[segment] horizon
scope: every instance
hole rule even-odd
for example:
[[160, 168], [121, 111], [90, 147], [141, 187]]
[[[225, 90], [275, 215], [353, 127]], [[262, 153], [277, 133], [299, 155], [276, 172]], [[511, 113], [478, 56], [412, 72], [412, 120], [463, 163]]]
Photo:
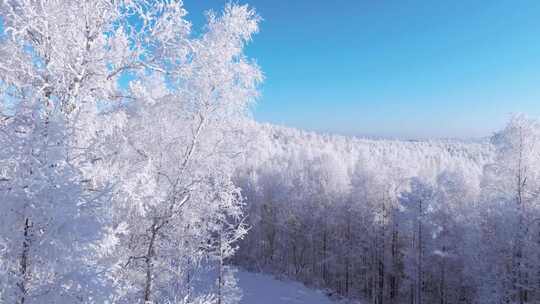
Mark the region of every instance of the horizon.
[[[263, 19], [259, 32], [247, 48], [246, 54], [258, 63], [265, 72], [265, 80], [261, 88], [262, 95], [252, 113], [257, 121], [320, 132], [345, 135], [401, 139], [421, 139], [434, 138], [475, 139], [489, 136], [501, 129], [513, 113], [523, 113], [533, 117], [540, 117], [540, 87], [540, 45], [537, 41], [540, 33], [540, 3], [532, 1], [505, 3], [458, 1], [447, 3], [417, 0], [401, 3], [359, 1], [355, 2], [339, 0], [331, 4], [321, 1], [300, 0], [285, 4], [256, 0], [239, 2], [254, 8]], [[183, 1], [196, 31], [204, 21], [204, 11], [211, 9], [219, 12], [227, 0], [210, 0], [203, 3], [192, 0]]]

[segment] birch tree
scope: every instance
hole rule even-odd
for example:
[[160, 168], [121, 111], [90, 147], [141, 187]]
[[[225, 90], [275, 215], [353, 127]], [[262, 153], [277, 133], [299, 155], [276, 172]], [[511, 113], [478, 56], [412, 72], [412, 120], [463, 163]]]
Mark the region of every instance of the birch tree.
[[128, 108], [129, 121], [123, 134], [115, 142], [119, 144], [117, 168], [121, 185], [115, 195], [115, 223], [128, 227], [127, 233], [120, 237], [118, 247], [119, 261], [112, 276], [118, 279], [121, 301], [149, 303], [170, 301], [192, 296], [189, 282], [199, 275], [196, 271], [206, 263], [218, 263], [218, 270], [223, 269], [224, 260], [235, 252], [233, 243], [246, 233], [241, 221], [242, 198], [232, 180], [235, 161], [243, 154], [241, 122], [246, 118], [249, 105], [257, 95], [257, 83], [262, 79], [258, 68], [242, 54], [243, 48], [257, 30], [258, 16], [247, 6], [227, 5], [222, 15], [209, 14], [207, 30], [202, 36], [188, 41], [189, 47], [185, 57], [167, 66], [166, 73], [157, 72], [147, 82], [137, 81], [129, 88], [134, 99]]
[[[0, 78], [2, 105], [2, 198], [10, 203], [3, 204], [6, 229], [2, 230], [2, 268], [15, 275], [2, 276], [2, 296], [20, 303], [102, 303], [106, 301], [124, 303], [214, 301], [210, 293], [191, 297], [186, 277], [204, 262], [216, 270], [216, 251], [223, 260], [236, 251], [233, 243], [246, 233], [241, 221], [242, 198], [231, 179], [234, 163], [242, 152], [241, 122], [246, 119], [249, 106], [257, 94], [257, 84], [263, 77], [257, 66], [243, 55], [243, 48], [257, 30], [258, 16], [248, 6], [226, 5], [223, 14], [209, 13], [205, 34], [193, 35], [181, 1], [6, 1], [0, 4], [4, 33], [0, 45], [0, 64]], [[91, 279], [72, 273], [78, 271], [95, 270]], [[56, 244], [55, 255], [40, 247]], [[218, 233], [222, 236], [221, 247], [213, 241]], [[129, 77], [135, 80], [127, 85], [122, 79]], [[101, 287], [88, 288], [93, 283]]]

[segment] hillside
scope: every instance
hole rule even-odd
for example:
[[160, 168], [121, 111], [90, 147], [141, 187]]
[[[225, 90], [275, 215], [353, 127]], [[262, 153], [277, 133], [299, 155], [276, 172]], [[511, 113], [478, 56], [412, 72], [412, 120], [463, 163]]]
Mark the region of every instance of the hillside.
[[[540, 186], [538, 145], [540, 127], [535, 121], [516, 116], [505, 129], [484, 141], [435, 140], [411, 141], [357, 138], [316, 133], [266, 124], [255, 124], [251, 129], [255, 134], [251, 152], [239, 167], [235, 179], [245, 198], [250, 232], [240, 243], [234, 263], [252, 271], [260, 271], [299, 281], [323, 290], [329, 290], [343, 297], [378, 303], [395, 301], [399, 298], [423, 297], [429, 302], [454, 302], [460, 299], [490, 299], [499, 297], [482, 274], [490, 273], [493, 282], [505, 270], [490, 268], [495, 262], [504, 265], [513, 252], [504, 242], [525, 235], [532, 240], [540, 228], [525, 222], [539, 217], [537, 190]], [[527, 205], [526, 214], [516, 202], [516, 196]], [[530, 262], [537, 261], [531, 251]], [[528, 251], [537, 245], [530, 242]], [[416, 286], [413, 291], [404, 286]], [[428, 291], [419, 290], [424, 285]], [[496, 290], [507, 288], [501, 285]]]

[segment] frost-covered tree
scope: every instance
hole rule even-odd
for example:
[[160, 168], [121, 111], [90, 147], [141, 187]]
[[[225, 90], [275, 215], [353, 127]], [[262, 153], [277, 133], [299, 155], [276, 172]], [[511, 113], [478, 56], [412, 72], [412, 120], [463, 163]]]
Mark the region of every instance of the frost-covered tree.
[[100, 196], [90, 192], [83, 181], [83, 174], [70, 162], [69, 149], [65, 144], [67, 136], [65, 122], [59, 113], [44, 113], [42, 104], [22, 101], [11, 109], [9, 116], [5, 118], [0, 134], [0, 158], [2, 181], [0, 185], [1, 209], [0, 241], [4, 247], [1, 260], [6, 272], [1, 278], [2, 301], [21, 303], [49, 303], [80, 302], [84, 299], [93, 299], [99, 301], [100, 297], [97, 293], [106, 286], [100, 280], [93, 261], [94, 245], [100, 239], [101, 223], [95, 213], [100, 207], [101, 200]]
[[434, 198], [434, 191], [432, 186], [416, 178], [411, 180], [411, 190], [402, 194], [400, 201], [405, 209], [405, 221], [408, 222], [410, 245], [405, 255], [406, 273], [411, 283], [411, 303], [418, 304], [427, 302], [424, 298], [426, 283], [426, 270], [425, 261], [427, 252], [431, 250], [430, 245], [430, 240], [432, 232], [432, 224], [428, 219], [428, 210], [432, 209], [432, 205]]
[[[227, 5], [222, 14], [209, 13], [205, 34], [193, 35], [181, 1], [6, 1], [0, 2], [4, 34], [0, 43], [0, 61], [0, 78], [2, 105], [1, 164], [2, 229], [0, 233], [2, 300], [24, 303], [102, 303], [106, 300], [117, 303], [211, 302], [218, 299], [212, 295], [213, 289], [191, 295], [193, 275], [202, 267], [217, 270], [236, 249], [234, 243], [246, 233], [242, 220], [242, 197], [232, 180], [235, 161], [241, 157], [245, 143], [242, 128], [249, 106], [257, 94], [257, 85], [262, 77], [258, 67], [243, 55], [243, 48], [257, 30], [258, 16], [247, 6]], [[224, 287], [231, 284], [228, 275], [223, 277]], [[125, 78], [135, 79], [126, 86]]]
[[[513, 117], [505, 129], [495, 135], [492, 140], [496, 150], [496, 158], [494, 163], [485, 167], [483, 186], [483, 200], [488, 211], [486, 221], [483, 227], [485, 241], [493, 245], [489, 250], [489, 254], [500, 261], [498, 266], [485, 271], [496, 277], [496, 283], [491, 286], [498, 286], [498, 291], [491, 293], [498, 296], [497, 301], [513, 301], [517, 303], [527, 303], [538, 297], [538, 293], [536, 281], [538, 280], [537, 255], [539, 242], [538, 237], [539, 198], [540, 192], [540, 124], [536, 121], [520, 115]], [[489, 288], [489, 284], [484, 288]]]
[[[5, 181], [3, 186], [5, 227], [1, 235], [12, 242], [5, 262], [19, 268], [8, 273], [17, 274], [17, 278], [5, 285], [5, 296], [14, 297], [19, 303], [86, 302], [103, 302], [95, 293], [107, 292], [100, 277], [94, 258], [99, 250], [107, 213], [102, 204], [107, 198], [108, 188], [94, 187], [97, 176], [88, 173], [94, 172], [99, 140], [117, 121], [111, 120], [105, 125], [97, 103], [110, 104], [118, 99], [117, 83], [119, 74], [114, 71], [137, 61], [141, 53], [128, 44], [121, 24], [127, 17], [124, 4], [107, 1], [1, 1], [0, 8], [4, 30], [0, 45], [3, 55], [0, 61], [3, 113], [6, 117], [2, 130], [2, 140]], [[95, 269], [94, 277], [84, 277], [80, 274]], [[90, 288], [90, 284], [97, 284], [96, 288]]]
[[178, 47], [190, 46], [184, 57], [168, 65], [164, 74], [158, 71], [146, 81], [137, 81], [131, 85], [130, 91], [133, 101], [127, 105], [128, 121], [124, 131], [115, 141], [118, 146], [115, 166], [120, 184], [115, 195], [115, 223], [129, 228], [119, 239], [117, 253], [119, 260], [112, 275], [119, 283], [119, 299], [131, 302], [163, 302], [192, 295], [191, 283], [201, 274], [196, 272], [207, 263], [218, 265], [221, 272], [225, 260], [235, 252], [233, 243], [246, 233], [242, 221], [242, 197], [232, 180], [235, 160], [242, 156], [245, 139], [242, 135], [241, 124], [246, 118], [248, 107], [257, 94], [257, 84], [261, 79], [261, 73], [242, 53], [243, 47], [257, 30], [258, 17], [246, 6], [227, 5], [222, 15], [209, 14], [208, 30], [199, 38], [187, 38]]

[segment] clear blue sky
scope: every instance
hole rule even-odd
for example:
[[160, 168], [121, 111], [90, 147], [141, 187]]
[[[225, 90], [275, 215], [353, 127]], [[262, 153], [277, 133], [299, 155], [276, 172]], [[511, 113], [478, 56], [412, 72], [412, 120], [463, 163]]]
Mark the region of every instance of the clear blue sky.
[[[490, 1], [460, 0], [446, 1], [424, 0], [336, 0], [332, 1], [312, 0], [251, 0], [239, 2], [251, 4], [264, 19], [261, 30], [248, 50], [248, 55], [256, 59], [266, 76], [261, 99], [255, 109], [256, 119], [295, 127], [346, 134], [407, 138], [442, 137], [476, 137], [485, 136], [502, 127], [512, 112], [525, 112], [532, 116], [540, 116], [540, 1]], [[222, 8], [226, 0], [184, 0], [194, 24], [201, 24], [203, 10]]]

